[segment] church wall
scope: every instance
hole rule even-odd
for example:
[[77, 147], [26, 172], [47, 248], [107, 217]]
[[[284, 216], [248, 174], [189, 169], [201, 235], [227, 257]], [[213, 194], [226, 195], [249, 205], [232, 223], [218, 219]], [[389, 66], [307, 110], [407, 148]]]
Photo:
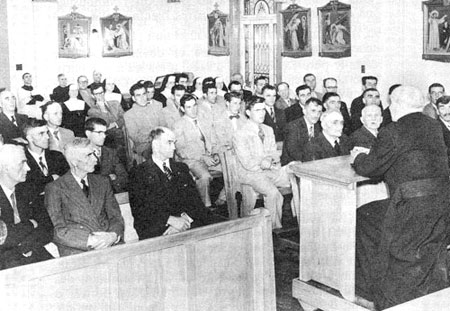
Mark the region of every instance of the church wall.
[[[33, 75], [34, 85], [48, 95], [57, 84], [57, 74], [63, 73], [67, 75], [69, 82], [75, 82], [78, 75], [85, 74], [91, 81], [94, 68], [100, 70], [105, 78], [112, 78], [125, 93], [133, 83], [141, 79], [149, 79], [154, 80], [157, 76], [172, 72], [193, 71], [195, 75], [220, 75], [229, 80], [229, 56], [212, 56], [207, 54], [207, 14], [214, 10], [214, 2], [206, 0], [183, 0], [179, 3], [169, 3], [165, 0], [118, 0], [113, 2], [106, 0], [91, 1], [73, 0], [60, 0], [52, 2], [32, 2], [28, 0], [7, 0], [9, 10], [7, 15], [15, 17], [8, 21], [10, 40], [10, 67], [12, 88], [16, 89], [22, 85], [21, 75], [29, 70]], [[98, 35], [91, 35], [91, 48], [91, 54], [89, 58], [70, 59], [58, 57], [58, 46], [57, 17], [69, 14], [75, 4], [78, 8], [76, 12], [92, 18], [91, 29], [97, 29]], [[113, 14], [116, 4], [119, 9], [119, 13], [132, 18], [133, 55], [119, 58], [101, 56], [100, 18]], [[218, 0], [219, 10], [228, 14], [229, 4], [228, 0]], [[23, 71], [15, 71], [15, 64], [23, 64]]]
[[0, 60], [0, 88], [9, 88], [9, 54], [3, 51], [8, 51], [9, 45], [8, 41], [7, 22], [7, 10], [6, 1], [0, 1]]

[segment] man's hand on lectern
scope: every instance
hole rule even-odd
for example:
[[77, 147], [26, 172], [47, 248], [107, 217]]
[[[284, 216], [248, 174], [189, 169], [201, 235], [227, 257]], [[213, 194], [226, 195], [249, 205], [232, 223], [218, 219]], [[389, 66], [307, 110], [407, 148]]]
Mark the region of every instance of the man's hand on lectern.
[[351, 157], [351, 163], [353, 163], [355, 159], [359, 154], [363, 153], [368, 154], [370, 152], [370, 148], [360, 147], [357, 146], [353, 148], [350, 153]]

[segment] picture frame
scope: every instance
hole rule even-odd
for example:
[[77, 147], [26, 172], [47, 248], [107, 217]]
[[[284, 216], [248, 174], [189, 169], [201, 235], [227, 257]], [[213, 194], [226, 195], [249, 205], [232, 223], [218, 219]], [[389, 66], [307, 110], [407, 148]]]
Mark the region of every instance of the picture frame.
[[89, 47], [91, 28], [91, 18], [75, 12], [73, 12], [67, 15], [58, 17], [58, 49], [60, 58], [76, 58], [89, 57]]
[[444, 0], [432, 0], [422, 2], [423, 16], [423, 51], [422, 58], [426, 60], [431, 60], [443, 62], [450, 62], [450, 1]]
[[100, 19], [100, 26], [102, 30], [102, 57], [120, 57], [133, 55], [132, 26], [132, 19], [117, 12]]
[[318, 8], [319, 26], [319, 56], [322, 57], [338, 58], [349, 57], [351, 56], [351, 5], [340, 2], [336, 0], [333, 0], [324, 6]]
[[230, 55], [229, 44], [229, 16], [220, 11], [216, 5], [216, 9], [207, 15], [208, 45], [208, 54], [218, 56], [226, 56]]
[[298, 58], [312, 56], [311, 33], [311, 9], [304, 8], [295, 4], [291, 4], [284, 10], [280, 12], [282, 17], [282, 41], [283, 43], [281, 55], [287, 57]]

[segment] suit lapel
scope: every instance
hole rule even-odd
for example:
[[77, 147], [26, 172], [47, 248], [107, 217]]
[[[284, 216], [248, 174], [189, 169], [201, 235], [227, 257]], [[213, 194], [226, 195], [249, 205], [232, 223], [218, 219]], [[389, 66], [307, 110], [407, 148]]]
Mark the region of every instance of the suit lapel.
[[13, 224], [14, 222], [14, 216], [12, 207], [9, 200], [1, 187], [0, 188], [0, 207], [1, 217], [5, 222]]
[[[83, 191], [78, 183], [73, 176], [71, 172], [68, 172], [67, 174], [62, 177], [64, 182], [66, 193], [71, 199], [77, 202], [77, 206], [83, 207], [88, 213], [92, 213], [91, 203], [89, 201], [84, 194]], [[91, 188], [91, 184], [89, 184], [90, 191], [92, 191]], [[89, 178], [87, 183], [91, 183], [90, 182]]]

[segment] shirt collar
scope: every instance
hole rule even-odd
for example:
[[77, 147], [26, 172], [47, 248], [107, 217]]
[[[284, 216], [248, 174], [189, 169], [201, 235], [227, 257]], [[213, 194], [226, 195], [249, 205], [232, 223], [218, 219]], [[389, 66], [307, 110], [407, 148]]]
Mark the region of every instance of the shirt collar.
[[323, 133], [324, 136], [330, 144], [334, 147], [335, 145], [335, 141], [337, 140], [339, 144], [340, 142], [340, 138], [333, 138], [324, 132]]
[[5, 194], [8, 200], [10, 200], [12, 194], [14, 193], [15, 189], [16, 188], [10, 189], [2, 184], [0, 184], [0, 186]]
[[44, 162], [45, 160], [45, 152], [43, 149], [42, 152], [39, 154], [35, 153], [35, 152], [28, 148], [28, 151], [33, 157], [36, 161], [38, 163], [39, 163], [39, 159], [41, 156]]
[[152, 154], [152, 159], [155, 164], [164, 172], [163, 165], [164, 162], [168, 168], [171, 169], [170, 164], [169, 158], [164, 161], [161, 160], [157, 158], [153, 155]]
[[378, 134], [378, 130], [374, 130], [370, 129], [363, 125], [366, 129], [367, 130], [371, 133], [372, 133], [376, 138]]
[[[81, 182], [82, 179], [74, 174], [72, 172], [72, 175], [75, 179], [78, 184], [79, 184], [80, 188], [83, 188], [83, 186]], [[89, 185], [88, 179], [86, 174], [86, 176], [87, 177], [83, 178], [87, 186], [88, 185]]]

